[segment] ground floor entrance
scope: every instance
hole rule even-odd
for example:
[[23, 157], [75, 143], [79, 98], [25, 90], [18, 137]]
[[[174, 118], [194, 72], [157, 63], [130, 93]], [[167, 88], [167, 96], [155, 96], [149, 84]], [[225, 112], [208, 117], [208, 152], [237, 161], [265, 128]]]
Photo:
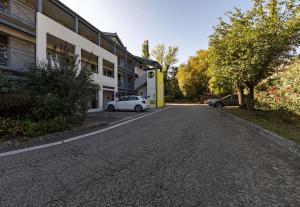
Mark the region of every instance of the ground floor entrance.
[[113, 101], [114, 101], [114, 91], [107, 90], [103, 90], [103, 107], [105, 107], [108, 102]]

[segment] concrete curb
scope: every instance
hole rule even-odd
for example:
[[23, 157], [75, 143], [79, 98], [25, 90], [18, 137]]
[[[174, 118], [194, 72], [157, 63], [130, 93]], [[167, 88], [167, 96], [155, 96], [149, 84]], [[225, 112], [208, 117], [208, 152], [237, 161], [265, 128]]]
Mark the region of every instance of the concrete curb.
[[253, 128], [255, 130], [264, 135], [270, 140], [274, 142], [300, 157], [300, 145], [279, 135], [253, 123], [241, 118], [227, 112], [221, 109], [217, 109], [217, 111], [223, 114], [228, 117], [232, 120], [242, 124], [243, 125], [247, 127]]
[[63, 132], [59, 132], [46, 135], [40, 137], [30, 138], [28, 139], [31, 139], [25, 142], [12, 141], [8, 141], [1, 143], [0, 144], [0, 150], [2, 150], [8, 148], [19, 146], [21, 146], [25, 144], [33, 144], [45, 141], [49, 141], [55, 139], [63, 140], [64, 138], [62, 137], [66, 136], [71, 135], [69, 134], [75, 133], [92, 130], [95, 129], [105, 126], [109, 125], [108, 124], [107, 122], [102, 122], [94, 124], [87, 126], [80, 126]]

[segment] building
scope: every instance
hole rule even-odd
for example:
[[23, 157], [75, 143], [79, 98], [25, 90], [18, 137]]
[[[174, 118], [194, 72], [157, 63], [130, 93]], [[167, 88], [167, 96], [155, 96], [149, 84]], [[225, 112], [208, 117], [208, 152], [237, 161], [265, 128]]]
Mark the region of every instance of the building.
[[101, 90], [96, 93], [94, 98], [91, 102], [91, 111], [98, 111], [102, 110], [105, 104], [115, 98], [117, 94], [122, 95], [134, 95], [134, 91], [135, 73], [134, 73], [136, 61], [133, 55], [129, 53], [116, 33], [104, 33], [99, 30], [58, 0], [0, 0], [0, 69], [19, 75], [28, 70], [30, 64], [36, 61], [47, 61], [49, 58], [54, 59], [62, 52], [62, 45], [68, 49], [68, 55], [80, 57], [81, 63], [80, 68], [88, 67], [94, 71], [93, 80], [101, 86]]
[[134, 95], [135, 93], [134, 83], [136, 78], [135, 69], [137, 62], [134, 55], [127, 51], [127, 49], [122, 42], [117, 33], [111, 33], [105, 32], [104, 34], [116, 43], [115, 52], [114, 54], [117, 56], [118, 60], [118, 86], [119, 96], [121, 96]]
[[137, 64], [135, 68], [135, 73], [137, 74], [137, 78], [135, 82], [135, 88], [136, 94], [142, 96], [148, 100], [149, 100], [151, 108], [157, 108], [161, 107], [165, 105], [164, 96], [164, 79], [162, 71], [162, 66], [156, 61], [136, 56]]

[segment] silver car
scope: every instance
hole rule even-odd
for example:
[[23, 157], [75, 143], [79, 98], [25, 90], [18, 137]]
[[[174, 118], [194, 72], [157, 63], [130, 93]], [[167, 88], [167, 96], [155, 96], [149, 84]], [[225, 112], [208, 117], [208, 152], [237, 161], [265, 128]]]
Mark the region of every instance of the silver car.
[[219, 99], [211, 99], [207, 100], [207, 104], [210, 106], [216, 107], [233, 106], [238, 106], [239, 104], [238, 95], [234, 94], [230, 95], [229, 95]]
[[106, 109], [111, 112], [117, 110], [121, 110], [132, 111], [141, 112], [149, 108], [149, 104], [146, 99], [145, 99], [141, 96], [123, 96], [125, 97], [121, 97], [119, 100], [108, 102], [106, 106]]

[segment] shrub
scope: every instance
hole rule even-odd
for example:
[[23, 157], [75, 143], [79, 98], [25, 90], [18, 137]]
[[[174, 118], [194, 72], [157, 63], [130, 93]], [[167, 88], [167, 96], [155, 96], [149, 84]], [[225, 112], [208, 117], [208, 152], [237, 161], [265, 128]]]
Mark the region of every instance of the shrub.
[[264, 107], [269, 109], [280, 110], [286, 110], [300, 115], [300, 60], [298, 60], [274, 77], [263, 84], [262, 83], [258, 89], [257, 95], [257, 99], [259, 106]]
[[15, 139], [22, 139], [26, 138], [42, 136], [48, 134], [58, 132], [62, 132], [67, 130], [71, 128], [71, 124], [67, 123], [64, 119], [60, 117], [56, 117], [52, 119], [35, 122], [31, 120], [27, 119], [21, 119], [3, 118], [4, 117], [0, 118], [0, 141], [2, 140]]
[[58, 60], [54, 60], [47, 63], [41, 63], [32, 68], [28, 74], [27, 83], [27, 87], [34, 99], [34, 107], [32, 116], [34, 120], [44, 120], [53, 119], [56, 117], [63, 117], [67, 120], [77, 119], [75, 117], [83, 117], [89, 108], [89, 102], [95, 94], [98, 89], [99, 91], [99, 86], [92, 81], [92, 71], [86, 68], [82, 68], [80, 72], [78, 69], [78, 63], [77, 58], [69, 58], [66, 54], [62, 54]]
[[22, 88], [22, 83], [14, 78], [13, 78], [6, 73], [0, 71], [0, 116], [6, 116], [4, 117], [15, 116], [24, 116], [29, 114], [31, 110], [31, 105], [32, 101], [30, 95], [24, 91], [24, 88]]
[[0, 94], [0, 103], [1, 101], [0, 108], [0, 116], [8, 117], [12, 116], [16, 117], [17, 116], [23, 116], [27, 115], [31, 112], [32, 100], [30, 96], [26, 93], [15, 93], [11, 94]]
[[66, 123], [64, 119], [60, 117], [55, 117], [55, 118], [45, 121], [34, 122], [32, 121], [25, 121], [23, 131], [23, 136], [26, 137], [36, 137], [52, 133], [65, 131], [69, 129], [70, 129], [70, 124]]

